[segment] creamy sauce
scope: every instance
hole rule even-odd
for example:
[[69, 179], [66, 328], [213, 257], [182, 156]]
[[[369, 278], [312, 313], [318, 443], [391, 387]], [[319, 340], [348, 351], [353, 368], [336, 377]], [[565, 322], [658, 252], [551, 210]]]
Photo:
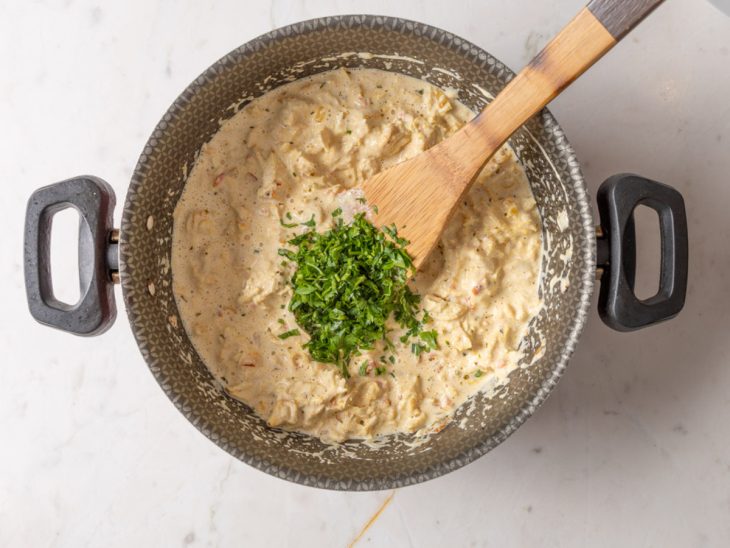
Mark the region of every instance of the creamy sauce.
[[[283, 262], [277, 250], [307, 227], [285, 228], [282, 223], [303, 222], [314, 216], [319, 232], [332, 227], [331, 212], [340, 206], [347, 210], [349, 191], [379, 171], [415, 155], [447, 137], [474, 116], [472, 112], [448, 94], [423, 81], [393, 73], [369, 69], [339, 70], [291, 82], [254, 100], [224, 124], [200, 152], [174, 213], [172, 268], [174, 290], [182, 322], [201, 358], [230, 394], [248, 404], [272, 426], [305, 432], [331, 442], [403, 432], [430, 432], [442, 428], [461, 404], [477, 391], [501, 385], [523, 357], [520, 345], [528, 324], [542, 306], [538, 293], [542, 227], [526, 176], [509, 147], [505, 147], [487, 164], [447, 227], [438, 246], [411, 285], [434, 320], [427, 328], [437, 330], [440, 349], [415, 357], [408, 344], [395, 347], [395, 364], [380, 359], [389, 354], [381, 346], [352, 361], [350, 380], [345, 380], [333, 365], [314, 362], [302, 347], [307, 334], [281, 339], [277, 335], [297, 327], [288, 307], [292, 266]], [[359, 365], [368, 360], [368, 375], [358, 376]], [[387, 366], [387, 374], [375, 375], [375, 366]], [[397, 342], [400, 333], [396, 328], [390, 338]]]

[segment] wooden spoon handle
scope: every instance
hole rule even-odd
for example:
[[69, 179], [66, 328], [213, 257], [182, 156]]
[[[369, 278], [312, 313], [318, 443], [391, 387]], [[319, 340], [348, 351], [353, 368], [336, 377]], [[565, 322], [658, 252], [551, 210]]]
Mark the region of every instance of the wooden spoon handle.
[[437, 242], [451, 214], [484, 165], [512, 134], [603, 55], [662, 0], [591, 0], [589, 4], [523, 69], [479, 115], [453, 135], [420, 154], [375, 175], [363, 183], [362, 189], [368, 202], [379, 207], [374, 212], [374, 223], [379, 226], [396, 224], [400, 236], [410, 241], [408, 249], [417, 268], [421, 266]]
[[475, 119], [461, 130], [462, 135], [447, 140], [450, 156], [463, 164], [465, 171], [476, 173], [498, 148], [521, 126], [599, 59], [663, 0], [592, 0], [501, 92]]

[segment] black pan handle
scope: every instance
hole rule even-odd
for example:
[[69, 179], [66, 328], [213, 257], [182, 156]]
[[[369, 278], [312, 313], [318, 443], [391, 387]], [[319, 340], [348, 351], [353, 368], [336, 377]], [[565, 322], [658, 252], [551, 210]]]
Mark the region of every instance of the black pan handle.
[[[597, 195], [597, 201], [601, 224], [597, 245], [598, 253], [597, 264], [602, 270], [598, 312], [607, 325], [619, 331], [632, 331], [675, 317], [684, 306], [688, 273], [688, 231], [684, 201], [680, 193], [669, 186], [633, 174], [619, 174], [611, 177], [602, 184]], [[636, 243], [633, 213], [637, 205], [645, 205], [655, 210], [659, 216], [661, 240], [661, 265], [659, 289], [655, 296], [639, 301], [634, 292], [636, 266]]]
[[[118, 232], [113, 230], [113, 209], [116, 201], [113, 190], [109, 184], [98, 178], [90, 176], [81, 176], [38, 189], [30, 197], [26, 211], [24, 253], [25, 279], [28, 304], [32, 316], [39, 322], [77, 335], [90, 336], [104, 332], [113, 324], [116, 314], [113, 285], [113, 276], [118, 275], [118, 261], [117, 248]], [[63, 303], [54, 297], [51, 273], [50, 252], [50, 241], [52, 221], [54, 214], [69, 207], [75, 208], [80, 216], [79, 243], [79, 263], [81, 298], [76, 304]]]

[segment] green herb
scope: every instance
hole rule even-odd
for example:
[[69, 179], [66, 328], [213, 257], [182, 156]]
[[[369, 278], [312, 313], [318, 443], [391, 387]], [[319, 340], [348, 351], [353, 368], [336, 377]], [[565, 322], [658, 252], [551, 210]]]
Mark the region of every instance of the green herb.
[[352, 134], [352, 130], [348, 129], [346, 131], [347, 134]]
[[276, 321], [282, 325], [285, 325], [286, 322], [282, 319], [280, 318]]
[[426, 346], [420, 343], [412, 343], [411, 345], [411, 349], [412, 353], [419, 357], [424, 350], [428, 350]]
[[292, 261], [296, 261], [296, 254], [290, 250], [286, 249], [281, 249], [281, 248], [278, 250], [278, 254], [287, 258]]
[[384, 365], [383, 367], [377, 367], [375, 370], [376, 375], [378, 375], [379, 376], [384, 374], [387, 373], [387, 369]]
[[366, 203], [366, 199], [361, 197], [359, 198], [358, 198], [355, 200], [362, 204], [364, 204]]
[[367, 372], [368, 361], [364, 361], [361, 365], [359, 369], [359, 375], [362, 376], [366, 376]]
[[316, 224], [314, 220], [314, 215], [313, 213], [311, 217], [308, 221], [301, 223], [304, 226], [311, 227], [309, 228], [313, 228], [317, 225]]
[[479, 369], [474, 373], [474, 377], [478, 378], [482, 376], [484, 374], [482, 370], [480, 369]]
[[[391, 316], [407, 333], [401, 338], [404, 343], [414, 337], [425, 342], [413, 342], [418, 354], [437, 347], [435, 331], [422, 331], [422, 322], [417, 317], [420, 297], [411, 291], [407, 284], [414, 271], [413, 263], [405, 249], [408, 242], [398, 236], [394, 226], [380, 231], [367, 221], [362, 213], [356, 215], [352, 223], [345, 225], [338, 213], [334, 228], [322, 234], [310, 229], [287, 242], [298, 250], [280, 249], [278, 253], [295, 263], [297, 267], [290, 281], [294, 293], [288, 306], [300, 327], [311, 336], [304, 346], [316, 361], [336, 364], [345, 378], [349, 377], [349, 361], [362, 350], [371, 350], [380, 339], [389, 349], [394, 346], [387, 336], [386, 322]], [[315, 224], [313, 218], [304, 225], [314, 228]]]
[[[282, 218], [281, 220], [280, 218], [280, 223], [283, 227], [288, 228], [293, 228], [299, 225], [297, 224], [299, 223], [285, 223]], [[290, 212], [287, 212], [285, 215], [287, 219], [291, 220], [292, 216]]]
[[388, 361], [392, 364], [395, 364], [395, 357], [391, 355], [391, 356], [388, 357]]
[[421, 89], [417, 90], [417, 94], [418, 93], [421, 95], [425, 94], [424, 93], [424, 89]]
[[287, 331], [277, 336], [281, 339], [287, 339], [293, 336], [296, 336], [300, 334], [300, 331], [297, 329], [294, 329]]
[[341, 208], [337, 208], [331, 214], [333, 218], [336, 217], [340, 216], [342, 214], [342, 210]]
[[438, 349], [437, 334], [435, 330], [429, 331], [423, 331], [419, 333], [419, 338], [425, 341], [430, 349]]

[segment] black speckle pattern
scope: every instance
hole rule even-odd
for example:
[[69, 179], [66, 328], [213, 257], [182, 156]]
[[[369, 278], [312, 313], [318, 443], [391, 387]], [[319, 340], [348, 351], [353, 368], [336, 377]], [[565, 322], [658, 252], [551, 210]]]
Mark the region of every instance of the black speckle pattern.
[[[172, 105], [153, 132], [140, 157], [127, 194], [123, 214], [120, 246], [122, 287], [131, 326], [142, 353], [156, 379], [171, 401], [203, 434], [235, 457], [271, 475], [306, 485], [339, 490], [365, 490], [388, 489], [425, 481], [466, 465], [499, 444], [530, 416], [553, 388], [565, 367], [583, 326], [594, 281], [595, 259], [594, 225], [583, 179], [572, 149], [551, 114], [545, 109], [516, 134], [511, 143], [527, 172], [542, 217], [545, 235], [541, 291], [547, 307], [532, 323], [530, 335], [521, 343], [533, 351], [542, 345], [544, 353], [530, 366], [514, 371], [507, 386], [496, 397], [477, 396], [470, 413], [467, 406], [458, 411], [453, 423], [418, 446], [408, 436], [391, 438], [375, 448], [354, 441], [332, 448], [309, 436], [270, 429], [247, 406], [225, 395], [202, 363], [179, 322], [170, 319], [178, 315], [169, 266], [172, 236], [172, 213], [200, 146], [248, 100], [295, 78], [342, 66], [378, 68], [399, 72], [458, 89], [460, 101], [477, 110], [488, 101], [478, 88], [495, 96], [514, 75], [507, 67], [475, 45], [437, 28], [397, 18], [357, 15], [314, 19], [266, 33], [225, 56], [195, 80]], [[365, 52], [402, 58], [343, 56], [347, 52]]]

